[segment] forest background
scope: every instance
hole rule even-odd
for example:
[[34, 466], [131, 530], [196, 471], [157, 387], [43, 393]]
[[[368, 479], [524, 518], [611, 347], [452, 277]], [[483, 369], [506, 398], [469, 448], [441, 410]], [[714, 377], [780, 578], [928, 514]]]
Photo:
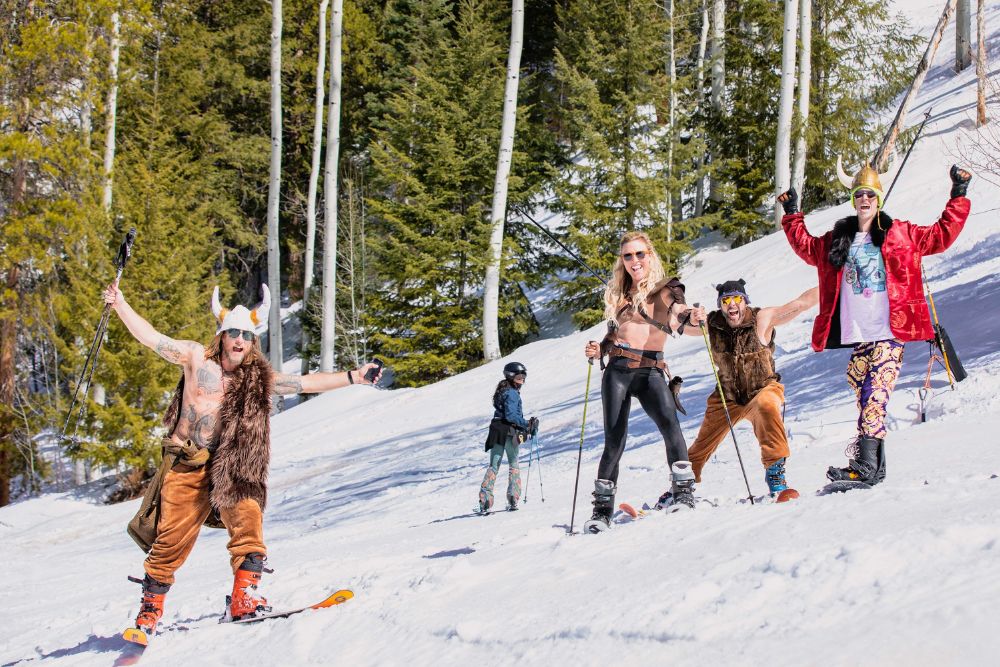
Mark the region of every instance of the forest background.
[[[83, 418], [67, 439], [58, 437], [102, 311], [101, 289], [114, 275], [113, 256], [130, 226], [139, 232], [121, 287], [131, 304], [159, 330], [173, 337], [208, 342], [215, 330], [208, 306], [213, 286], [221, 286], [224, 303], [254, 304], [267, 277], [271, 84], [272, 4], [232, 0], [0, 0], [0, 505], [39, 488], [60, 456], [75, 460], [84, 478], [93, 467], [145, 471], [159, 455], [158, 423], [179, 373], [153, 358], [112, 317]], [[546, 285], [578, 327], [601, 320], [603, 285], [549, 242], [530, 220], [558, 215], [551, 231], [599, 273], [610, 270], [623, 231], [647, 230], [671, 270], [678, 269], [699, 236], [716, 233], [738, 246], [773, 230], [774, 163], [782, 68], [783, 2], [772, 0], [526, 0], [516, 123], [500, 269], [498, 342], [505, 354], [539, 333], [527, 292]], [[281, 284], [271, 284], [273, 297], [285, 306], [303, 298], [310, 210], [315, 211], [318, 249], [328, 228], [336, 230], [334, 367], [354, 367], [375, 355], [391, 361], [402, 384], [421, 385], [460, 373], [484, 361], [483, 303], [511, 24], [511, 3], [494, 0], [343, 0], [339, 155], [334, 166], [336, 207], [310, 201], [320, 29], [328, 20], [328, 1], [284, 0], [280, 7], [280, 195], [274, 199]], [[799, 111], [791, 128], [805, 172], [797, 181], [805, 210], [836, 203], [846, 196], [834, 173], [838, 154], [851, 166], [871, 154], [885, 130], [869, 120], [906, 88], [923, 42], [885, 0], [812, 0], [808, 120]], [[305, 371], [319, 368], [323, 310], [321, 290], [312, 289], [301, 313], [306, 348], [283, 353], [305, 358]], [[324, 258], [318, 250], [310, 263], [316, 285], [323, 283]], [[336, 226], [322, 219], [334, 209]]]

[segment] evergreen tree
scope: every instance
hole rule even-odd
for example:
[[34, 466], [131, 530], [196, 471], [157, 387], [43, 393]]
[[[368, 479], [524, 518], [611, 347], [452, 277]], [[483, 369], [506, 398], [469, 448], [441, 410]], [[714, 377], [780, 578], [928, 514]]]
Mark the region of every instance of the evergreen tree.
[[[617, 243], [624, 232], [635, 229], [648, 229], [668, 263], [678, 258], [677, 249], [665, 246], [666, 194], [665, 164], [670, 137], [665, 139], [656, 111], [667, 107], [670, 92], [666, 74], [668, 25], [662, 8], [652, 0], [610, 4], [587, 0], [560, 7], [555, 58], [555, 80], [564, 93], [560, 119], [566, 139], [566, 163], [553, 178], [554, 205], [566, 218], [566, 240], [590, 266], [600, 271], [609, 269], [618, 250]], [[563, 295], [562, 305], [572, 311], [575, 323], [585, 327], [603, 318], [602, 286], [598, 280], [567, 261], [558, 283]], [[678, 224], [674, 238], [683, 239], [686, 231]]]
[[[489, 228], [488, 217], [499, 132], [506, 50], [504, 5], [494, 0], [464, 0], [456, 4], [438, 0], [421, 4], [421, 22], [412, 22], [406, 50], [411, 63], [399, 88], [389, 96], [372, 151], [373, 169], [372, 225], [379, 241], [371, 256], [379, 275], [379, 286], [369, 299], [369, 314], [377, 324], [372, 342], [379, 352], [392, 358], [403, 384], [448, 377], [480, 362], [481, 338], [481, 287], [484, 276]], [[500, 325], [507, 329], [516, 309], [508, 287], [501, 295]], [[509, 182], [513, 200], [523, 185], [516, 168]], [[519, 277], [516, 271], [506, 277], [515, 283]]]

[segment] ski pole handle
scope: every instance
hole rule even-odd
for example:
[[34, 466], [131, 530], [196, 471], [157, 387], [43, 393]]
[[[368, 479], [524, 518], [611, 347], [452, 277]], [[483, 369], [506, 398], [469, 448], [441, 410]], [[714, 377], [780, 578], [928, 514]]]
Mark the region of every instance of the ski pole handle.
[[126, 234], [119, 248], [115, 261], [119, 277], [127, 262], [131, 255], [132, 247], [137, 233], [136, 228], [132, 227]]

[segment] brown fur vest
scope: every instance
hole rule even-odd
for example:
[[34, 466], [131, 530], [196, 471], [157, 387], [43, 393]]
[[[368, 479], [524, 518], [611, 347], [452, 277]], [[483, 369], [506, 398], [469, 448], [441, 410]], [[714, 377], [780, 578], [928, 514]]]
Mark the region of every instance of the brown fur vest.
[[742, 323], [735, 327], [730, 326], [724, 313], [717, 309], [708, 315], [708, 321], [711, 346], [726, 399], [745, 406], [759, 391], [772, 382], [781, 380], [774, 366], [773, 354], [775, 346], [773, 333], [767, 347], [761, 343], [756, 332], [756, 318], [759, 308], [748, 308]]
[[[229, 508], [245, 498], [255, 499], [263, 510], [267, 496], [267, 482], [270, 454], [269, 418], [271, 409], [272, 369], [266, 360], [260, 358], [237, 369], [226, 390], [219, 412], [219, 418], [222, 425], [218, 441], [211, 447], [213, 451], [209, 464], [211, 468], [211, 504], [217, 508]], [[179, 416], [184, 384], [183, 376], [177, 386], [171, 404], [164, 416], [163, 424], [172, 432]]]

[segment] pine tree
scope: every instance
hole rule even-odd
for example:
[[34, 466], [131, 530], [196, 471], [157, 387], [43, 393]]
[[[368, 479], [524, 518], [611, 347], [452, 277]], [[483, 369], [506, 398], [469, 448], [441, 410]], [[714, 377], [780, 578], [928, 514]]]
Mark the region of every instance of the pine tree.
[[[664, 11], [652, 0], [637, 0], [628, 3], [576, 2], [560, 8], [555, 59], [555, 80], [565, 93], [561, 121], [568, 142], [566, 163], [552, 181], [556, 207], [566, 217], [566, 239], [589, 266], [599, 271], [610, 268], [622, 233], [635, 229], [648, 229], [668, 263], [677, 259], [680, 252], [664, 245], [667, 192], [678, 184], [665, 181], [667, 154], [672, 142], [657, 123], [657, 111], [668, 107], [670, 89], [666, 74], [668, 25]], [[562, 305], [573, 313], [576, 324], [586, 326], [602, 319], [601, 282], [568, 262], [559, 284], [563, 295]], [[674, 229], [674, 239], [683, 240], [686, 232], [679, 224]]]
[[[403, 384], [449, 377], [479, 363], [481, 346], [481, 291], [487, 255], [488, 217], [499, 131], [506, 50], [504, 4], [491, 0], [466, 0], [455, 4], [439, 0], [421, 4], [421, 22], [411, 22], [406, 52], [411, 64], [397, 90], [390, 96], [372, 152], [374, 174], [370, 204], [373, 230], [379, 239], [372, 258], [379, 274], [380, 286], [368, 301], [371, 316], [378, 325], [372, 342], [378, 351], [392, 358]], [[501, 293], [501, 327], [513, 313], [509, 290]], [[512, 200], [522, 186], [515, 169], [510, 181]]]

